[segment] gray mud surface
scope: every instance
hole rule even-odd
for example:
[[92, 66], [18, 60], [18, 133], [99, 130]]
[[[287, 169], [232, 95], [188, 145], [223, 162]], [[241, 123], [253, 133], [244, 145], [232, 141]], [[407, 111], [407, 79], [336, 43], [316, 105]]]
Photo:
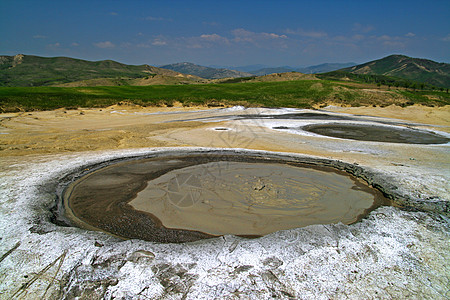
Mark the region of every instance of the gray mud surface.
[[207, 154], [146, 158], [114, 163], [100, 169], [86, 167], [95, 170], [70, 184], [64, 194], [64, 212], [76, 224], [86, 228], [86, 223], [101, 230], [126, 238], [135, 238], [158, 242], [186, 242], [209, 238], [215, 235], [232, 234], [243, 236], [259, 236], [280, 230], [302, 227], [314, 224], [325, 224], [341, 222], [348, 224], [354, 223], [379, 206], [391, 203], [377, 190], [369, 187], [352, 175], [336, 168], [326, 162], [294, 160], [281, 156], [230, 155], [226, 152], [218, 151]]
[[321, 135], [339, 138], [356, 140], [395, 143], [418, 144], [444, 144], [450, 142], [450, 139], [435, 133], [421, 130], [404, 128], [371, 125], [357, 124], [347, 124], [338, 123], [334, 124], [313, 124], [302, 127], [303, 130]]
[[[176, 121], [204, 121], [217, 119], [219, 118], [223, 120], [233, 120], [237, 121], [252, 120], [298, 120], [298, 121], [305, 120], [334, 121], [360, 121], [368, 118], [366, 116], [350, 115], [339, 115], [334, 113], [314, 112], [303, 112], [299, 113], [297, 112], [295, 113], [269, 114], [260, 113], [256, 114], [252, 113], [226, 115], [205, 117], [188, 119], [181, 119]], [[396, 125], [404, 124], [404, 122], [391, 120], [386, 120], [374, 119], [371, 121], [384, 124]]]

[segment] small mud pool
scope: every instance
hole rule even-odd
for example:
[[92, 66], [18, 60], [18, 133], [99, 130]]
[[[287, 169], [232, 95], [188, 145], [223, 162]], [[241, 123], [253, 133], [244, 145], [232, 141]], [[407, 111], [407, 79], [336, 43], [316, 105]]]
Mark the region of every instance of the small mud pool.
[[415, 144], [444, 144], [450, 142], [450, 139], [441, 135], [430, 132], [419, 130], [405, 128], [382, 126], [359, 124], [352, 124], [333, 123], [329, 124], [315, 124], [302, 127], [303, 130], [325, 136], [347, 139], [381, 142]]
[[160, 242], [186, 242], [228, 234], [252, 237], [262, 236], [272, 232], [315, 224], [343, 223], [350, 224], [359, 220], [370, 211], [387, 202], [379, 191], [371, 188], [357, 178], [342, 171], [329, 167], [271, 158], [255, 157], [240, 155], [190, 155], [177, 157], [157, 157], [131, 160], [108, 165], [83, 176], [68, 186], [63, 196], [66, 216], [81, 227], [102, 230], [124, 238], [136, 238]]

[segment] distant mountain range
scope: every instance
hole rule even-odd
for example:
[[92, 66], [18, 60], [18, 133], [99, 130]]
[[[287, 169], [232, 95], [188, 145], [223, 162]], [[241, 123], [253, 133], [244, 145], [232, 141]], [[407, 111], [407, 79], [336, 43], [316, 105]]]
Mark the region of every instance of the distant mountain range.
[[[314, 74], [328, 72], [333, 71], [352, 66], [356, 66], [356, 63], [349, 62], [351, 63], [327, 63], [305, 67], [292, 67], [290, 66], [272, 67], [260, 64], [236, 67], [227, 67], [221, 66], [220, 68], [232, 69], [252, 74], [252, 75], [261, 76], [276, 73], [294, 72], [298, 72], [308, 74]], [[212, 67], [220, 67], [218, 66], [209, 66]]]
[[[371, 80], [379, 80], [375, 76], [384, 76], [383, 81], [387, 78], [398, 78], [440, 87], [450, 88], [450, 64], [440, 63], [425, 59], [413, 58], [402, 55], [392, 55], [381, 59], [358, 65], [352, 63], [342, 64], [333, 64], [329, 63], [303, 68], [292, 68], [288, 66], [273, 68], [258, 65], [239, 67], [250, 71], [243, 71], [220, 68], [205, 67], [190, 63], [179, 63], [157, 67], [146, 65], [128, 65], [109, 60], [95, 62], [65, 57], [56, 57], [50, 58], [20, 54], [13, 56], [0, 56], [0, 86], [78, 86], [175, 84], [209, 83], [212, 79], [248, 77], [237, 81], [251, 81], [253, 77], [276, 73], [298, 72], [309, 74], [321, 73], [320, 78], [353, 80], [353, 78], [360, 79], [366, 75], [372, 76]], [[290, 76], [289, 79], [304, 78], [311, 78], [299, 76]], [[259, 69], [251, 71], [252, 67], [264, 67]], [[264, 81], [276, 79], [269, 76]]]
[[402, 55], [393, 55], [377, 60], [351, 67], [342, 69], [339, 71], [357, 74], [382, 75], [406, 79], [418, 82], [426, 83], [440, 87], [450, 87], [450, 64], [446, 63], [439, 63], [428, 59], [414, 58]]
[[189, 74], [208, 79], [232, 78], [244, 77], [248, 76], [252, 76], [252, 74], [244, 72], [222, 68], [214, 68], [202, 66], [191, 63], [185, 62], [181, 62], [183, 63], [178, 63], [160, 66], [160, 68], [167, 69], [185, 74]]
[[88, 81], [78, 85], [113, 85], [130, 84], [130, 81], [135, 81], [139, 79], [149, 81], [159, 76], [170, 77], [175, 79], [174, 84], [179, 80], [189, 82], [202, 80], [191, 75], [181, 74], [177, 72], [148, 65], [138, 65], [140, 66], [122, 64], [111, 60], [97, 61], [95, 62], [65, 57], [53, 57], [51, 58], [20, 54], [13, 56], [0, 56], [0, 86], [42, 86], [68, 84], [75, 82]]
[[344, 68], [350, 67], [356, 65], [356, 63], [351, 62], [349, 63], [326, 63], [297, 69], [296, 71], [303, 73], [310, 74], [315, 74], [328, 72], [338, 70]]

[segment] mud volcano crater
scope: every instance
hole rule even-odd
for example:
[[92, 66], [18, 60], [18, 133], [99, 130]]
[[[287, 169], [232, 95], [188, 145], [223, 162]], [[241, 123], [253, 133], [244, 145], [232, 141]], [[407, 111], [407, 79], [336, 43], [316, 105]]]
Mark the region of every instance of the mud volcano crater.
[[347, 139], [366, 141], [384, 142], [393, 143], [420, 144], [444, 144], [450, 142], [450, 139], [444, 136], [431, 132], [422, 130], [399, 127], [361, 124], [329, 123], [327, 124], [317, 124], [307, 125], [301, 128], [306, 131], [325, 136]]
[[181, 152], [172, 151], [116, 160], [85, 167], [67, 177], [59, 199], [58, 218], [72, 225], [106, 232], [127, 239], [134, 238], [158, 242], [189, 242], [229, 234], [248, 237], [259, 237], [279, 230], [290, 229], [315, 224], [343, 223], [350, 224], [357, 222], [376, 207], [392, 204], [380, 191], [372, 187], [359, 177], [370, 178], [363, 169], [357, 166], [336, 161], [275, 154], [231, 151]]

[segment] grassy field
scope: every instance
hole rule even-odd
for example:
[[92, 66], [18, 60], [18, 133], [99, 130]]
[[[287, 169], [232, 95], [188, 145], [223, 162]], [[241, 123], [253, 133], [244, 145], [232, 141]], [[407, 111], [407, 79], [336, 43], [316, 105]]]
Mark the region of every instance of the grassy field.
[[179, 102], [185, 105], [235, 105], [277, 107], [291, 107], [304, 108], [311, 107], [316, 104], [337, 103], [355, 106], [366, 105], [387, 105], [394, 104], [405, 105], [418, 104], [442, 106], [450, 104], [450, 95], [444, 92], [434, 91], [403, 91], [397, 90], [372, 92], [357, 86], [347, 86], [338, 82], [325, 80], [303, 80], [299, 81], [242, 83], [185, 85], [135, 86], [91, 87], [68, 88], [58, 87], [0, 87], [0, 112], [28, 111], [37, 110], [50, 110], [59, 108], [104, 107], [125, 101], [144, 106], [171, 105], [175, 102]]
[[94, 62], [64, 57], [55, 57], [51, 58], [26, 55], [20, 56], [4, 56], [0, 64], [0, 86], [47, 86], [82, 80], [101, 78], [140, 78], [151, 75], [148, 67], [144, 65], [140, 66], [127, 65], [108, 60]]

